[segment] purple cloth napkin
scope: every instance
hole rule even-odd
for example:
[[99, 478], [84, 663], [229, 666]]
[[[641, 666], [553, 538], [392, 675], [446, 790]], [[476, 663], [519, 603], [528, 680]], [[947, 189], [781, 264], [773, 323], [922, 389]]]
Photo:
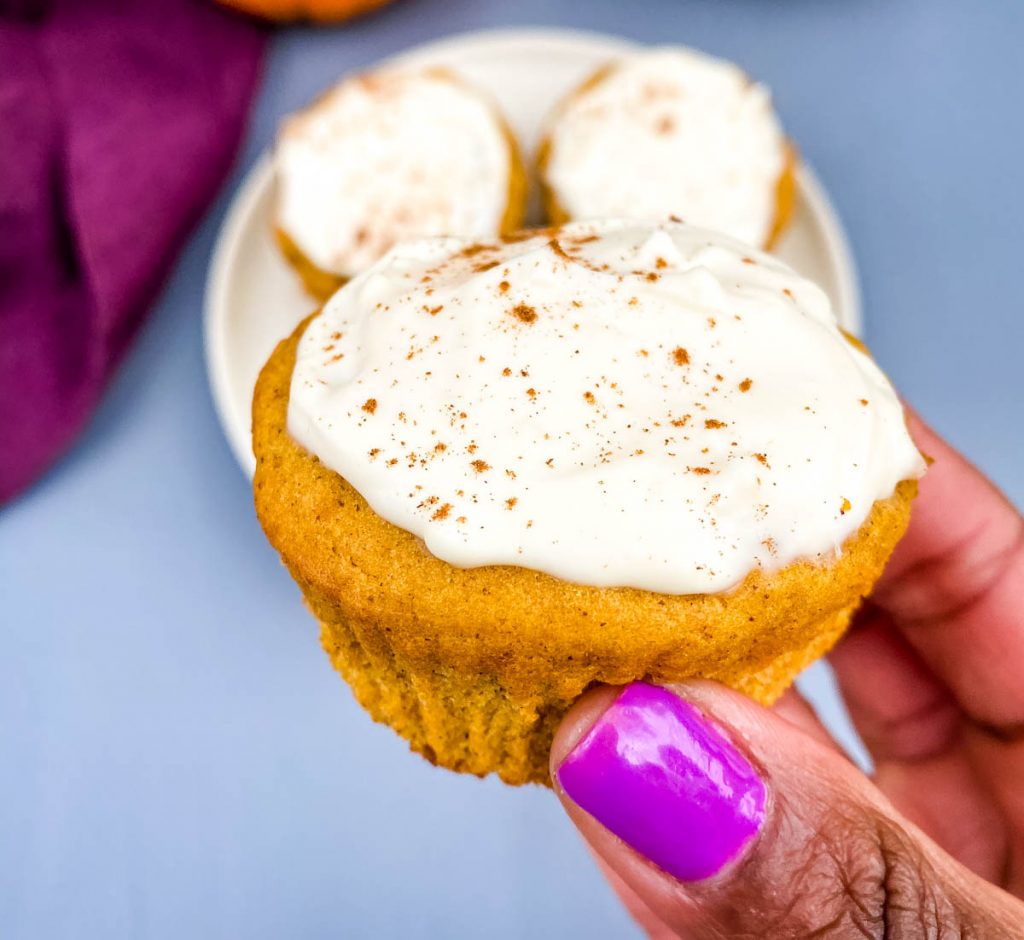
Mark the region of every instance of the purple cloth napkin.
[[25, 487], [67, 448], [88, 419], [183, 242], [230, 170], [258, 78], [266, 34], [256, 23], [223, 10], [207, 0], [94, 0], [42, 2], [0, 0], [0, 505]]

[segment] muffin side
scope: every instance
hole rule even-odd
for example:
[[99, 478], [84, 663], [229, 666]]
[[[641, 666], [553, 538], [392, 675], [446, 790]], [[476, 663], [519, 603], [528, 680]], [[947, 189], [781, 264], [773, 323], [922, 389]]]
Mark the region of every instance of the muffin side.
[[[507, 785], [538, 783], [549, 786], [548, 756], [555, 731], [574, 700], [592, 685], [609, 681], [596, 677], [572, 693], [550, 699], [537, 695], [515, 698], [492, 676], [470, 676], [436, 665], [419, 665], [389, 650], [373, 654], [358, 640], [363, 629], [373, 630], [372, 624], [321, 623], [321, 644], [335, 668], [352, 689], [354, 697], [375, 721], [388, 725], [409, 742], [410, 748], [438, 766], [483, 777], [494, 771]], [[697, 673], [662, 675], [643, 673], [617, 678], [617, 685], [640, 679], [665, 682], [694, 678], [718, 680], [770, 706], [804, 668], [828, 651], [844, 632], [857, 605], [853, 605], [819, 622], [805, 625], [809, 638], [807, 645], [783, 653], [754, 673], [722, 673], [713, 668]]]
[[283, 229], [275, 225], [273, 229], [273, 237], [284, 258], [298, 276], [307, 292], [318, 301], [324, 302], [346, 283], [349, 278], [331, 273], [316, 266], [302, 251]]
[[776, 248], [796, 212], [798, 200], [797, 178], [798, 154], [795, 146], [791, 141], [787, 143], [784, 166], [775, 187], [775, 213], [770, 232], [763, 247], [770, 251]]

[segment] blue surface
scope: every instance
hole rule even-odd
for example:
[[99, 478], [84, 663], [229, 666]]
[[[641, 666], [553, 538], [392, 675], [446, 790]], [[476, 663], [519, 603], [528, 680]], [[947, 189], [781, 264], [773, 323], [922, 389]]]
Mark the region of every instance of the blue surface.
[[[221, 436], [207, 390], [201, 348], [201, 300], [207, 260], [227, 199], [226, 193], [195, 235], [96, 419], [74, 452], [27, 496], [0, 513], [0, 617], [5, 645], [0, 661], [0, 935], [11, 938], [92, 937], [617, 937], [634, 935], [549, 793], [449, 775], [412, 756], [390, 731], [370, 723], [329, 668], [298, 594], [258, 530], [246, 485]], [[637, 39], [686, 42], [737, 59], [773, 87], [786, 124], [827, 185], [847, 225], [863, 276], [868, 335], [878, 356], [912, 402], [1021, 502], [1024, 498], [1021, 269], [1024, 265], [1020, 48], [1024, 38], [1024, 5], [1017, 0], [724, 0], [594, 1], [402, 0], [384, 13], [340, 31], [282, 33], [275, 44], [239, 173], [269, 141], [280, 114], [303, 103], [337, 74], [413, 44], [461, 30], [502, 25], [556, 24], [619, 32]], [[834, 721], [838, 714], [820, 674], [811, 686]]]

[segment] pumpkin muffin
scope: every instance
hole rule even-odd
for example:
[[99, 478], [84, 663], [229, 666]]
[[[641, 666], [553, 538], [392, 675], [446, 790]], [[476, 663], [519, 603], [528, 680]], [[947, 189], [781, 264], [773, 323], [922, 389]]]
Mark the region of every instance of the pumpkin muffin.
[[510, 233], [522, 225], [526, 202], [526, 179], [516, 142], [493, 102], [453, 73], [443, 69], [387, 68], [345, 79], [307, 109], [286, 119], [279, 132], [274, 155], [277, 179], [275, 235], [282, 252], [310, 293], [323, 301], [351, 277], [370, 266], [396, 242], [413, 237], [447, 234], [480, 240]]
[[660, 220], [673, 216], [768, 249], [774, 246], [791, 218], [796, 201], [796, 150], [784, 135], [767, 89], [752, 82], [737, 65], [682, 47], [656, 47], [601, 68], [556, 106], [537, 154], [544, 206], [551, 222], [618, 216]]
[[923, 463], [908, 434], [899, 399], [869, 355], [841, 334], [824, 293], [777, 260], [720, 235], [677, 223], [586, 222], [478, 244], [445, 237], [403, 244], [345, 287], [277, 347], [260, 375], [253, 404], [256, 509], [263, 527], [320, 622], [322, 645], [363, 706], [430, 760], [457, 771], [499, 774], [507, 783], [548, 782], [548, 752], [554, 730], [571, 703], [591, 684], [711, 677], [769, 703], [838, 638], [904, 532]]
[[275, 22], [286, 22], [307, 20], [314, 22], [341, 22], [377, 10], [393, 0], [219, 0], [224, 5]]

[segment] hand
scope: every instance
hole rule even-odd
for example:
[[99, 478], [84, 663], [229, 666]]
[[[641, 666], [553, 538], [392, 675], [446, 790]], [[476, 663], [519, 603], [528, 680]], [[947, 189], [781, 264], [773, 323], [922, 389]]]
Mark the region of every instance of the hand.
[[570, 712], [557, 735], [550, 760], [559, 797], [628, 907], [652, 937], [722, 938], [887, 937], [1024, 937], [1024, 801], [1024, 520], [999, 491], [962, 457], [911, 415], [911, 429], [921, 450], [934, 458], [914, 508], [910, 528], [854, 628], [830, 656], [841, 690], [876, 765], [873, 779], [866, 778], [839, 751], [799, 695], [790, 691], [772, 711], [712, 682], [689, 682], [664, 688], [638, 683], [621, 690], [605, 688], [589, 693]]

